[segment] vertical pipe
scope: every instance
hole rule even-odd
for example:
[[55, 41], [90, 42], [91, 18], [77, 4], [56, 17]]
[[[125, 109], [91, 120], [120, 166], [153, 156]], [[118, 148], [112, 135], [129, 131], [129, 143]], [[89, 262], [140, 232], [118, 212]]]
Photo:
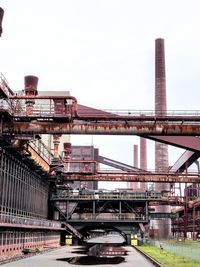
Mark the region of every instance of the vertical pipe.
[[119, 204], [119, 219], [121, 219], [122, 207], [122, 205], [120, 204], [122, 204], [120, 199]]
[[193, 219], [192, 232], [192, 239], [195, 240], [196, 240], [195, 229], [195, 221], [196, 217], [195, 210], [195, 204], [193, 207], [193, 217], [192, 215]]
[[67, 214], [67, 222], [69, 219], [69, 201], [67, 200], [66, 206], [67, 212], [66, 210]]
[[3, 169], [5, 156], [2, 148], [0, 158], [0, 211], [4, 210], [3, 209], [3, 202], [4, 186], [4, 182], [5, 184], [4, 177], [4, 173]]
[[[155, 114], [160, 116], [165, 115], [167, 110], [166, 91], [166, 86], [165, 63], [165, 56], [164, 39], [159, 38], [155, 40]], [[164, 172], [168, 170], [168, 149], [167, 145], [161, 143], [155, 142], [155, 170], [158, 172]], [[159, 238], [167, 238], [170, 233], [170, 219], [166, 219], [161, 221], [157, 221], [157, 227], [159, 230]], [[160, 191], [164, 190], [169, 191], [170, 189], [170, 184], [155, 183], [155, 190]], [[170, 206], [163, 206], [161, 207], [156, 207], [157, 212], [170, 212]]]
[[146, 200], [145, 213], [145, 219], [148, 220], [149, 218], [149, 213], [148, 206], [148, 202]]
[[96, 207], [95, 200], [93, 200], [93, 219], [95, 219], [96, 215]]

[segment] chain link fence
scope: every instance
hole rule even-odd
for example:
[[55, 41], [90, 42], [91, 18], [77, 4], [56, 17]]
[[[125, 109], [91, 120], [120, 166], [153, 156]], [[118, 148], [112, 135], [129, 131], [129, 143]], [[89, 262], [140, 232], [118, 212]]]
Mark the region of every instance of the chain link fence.
[[182, 241], [173, 242], [169, 242], [169, 243], [164, 241], [154, 240], [150, 239], [149, 242], [152, 245], [158, 247], [162, 249], [180, 256], [194, 260], [200, 262], [200, 244], [195, 246], [194, 244], [192, 245], [187, 244]]

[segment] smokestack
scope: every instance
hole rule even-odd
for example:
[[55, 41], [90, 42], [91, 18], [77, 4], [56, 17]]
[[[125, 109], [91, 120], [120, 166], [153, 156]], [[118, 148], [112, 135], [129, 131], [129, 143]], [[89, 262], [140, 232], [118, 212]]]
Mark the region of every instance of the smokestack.
[[[156, 115], [165, 115], [167, 110], [166, 91], [166, 86], [165, 65], [165, 58], [164, 43], [164, 39], [156, 39], [155, 54], [155, 111]], [[167, 171], [168, 169], [168, 150], [167, 145], [160, 143], [156, 142], [155, 164], [156, 171]], [[159, 185], [159, 188], [161, 188], [161, 185]], [[165, 188], [165, 186], [163, 183], [164, 187], [162, 188]]]
[[4, 10], [0, 7], [0, 37], [3, 31], [2, 24], [2, 22], [4, 14]]
[[[135, 144], [133, 147], [133, 166], [137, 168], [138, 168], [138, 145]], [[140, 182], [128, 182], [128, 188], [135, 190], [140, 188]]]
[[[165, 115], [167, 110], [166, 91], [166, 86], [165, 63], [165, 58], [164, 39], [159, 38], [155, 40], [155, 115]], [[155, 170], [158, 172], [164, 172], [168, 170], [168, 146], [164, 144], [156, 142], [155, 145]], [[170, 233], [170, 221], [171, 220], [167, 219], [157, 221], [157, 226], [159, 230], [159, 238], [165, 238], [169, 237]], [[159, 192], [163, 190], [170, 191], [170, 184], [160, 183], [155, 183], [155, 190]], [[169, 212], [171, 206], [161, 206], [156, 208], [156, 212]]]
[[[24, 87], [25, 95], [28, 96], [36, 96], [38, 93], [37, 89], [38, 81], [38, 77], [30, 75], [24, 77]], [[33, 99], [28, 99], [30, 100], [26, 100], [26, 109], [27, 115], [31, 115], [33, 113], [33, 109], [35, 102]]]
[[165, 54], [164, 43], [164, 39], [156, 39], [155, 48], [155, 111], [156, 115], [165, 115], [167, 109], [166, 98], [166, 84], [165, 65]]
[[147, 170], [147, 149], [146, 138], [140, 137], [140, 169]]
[[33, 96], [38, 94], [37, 88], [38, 82], [38, 77], [30, 75], [24, 77], [25, 93], [28, 96]]
[[[140, 137], [140, 169], [147, 170], [147, 142], [145, 138]], [[142, 188], [144, 190], [148, 189], [147, 188], [147, 183], [143, 182], [145, 183], [140, 183], [140, 188]]]
[[134, 147], [134, 167], [138, 168], [138, 145], [135, 144]]

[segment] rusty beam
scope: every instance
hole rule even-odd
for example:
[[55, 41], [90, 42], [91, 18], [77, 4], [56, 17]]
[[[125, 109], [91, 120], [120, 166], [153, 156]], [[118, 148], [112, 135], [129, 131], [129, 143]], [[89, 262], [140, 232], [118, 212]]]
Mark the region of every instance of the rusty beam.
[[77, 103], [77, 99], [75, 97], [71, 96], [49, 96], [33, 95], [23, 95], [21, 96], [16, 95], [8, 97], [13, 100], [23, 100], [21, 99], [25, 100], [29, 99], [36, 100], [40, 100], [44, 99], [42, 100], [48, 99], [52, 100], [59, 99], [63, 99], [63, 100], [65, 99], [75, 101], [73, 102]]
[[29, 122], [24, 122], [14, 121], [13, 124], [5, 122], [3, 124], [3, 133], [6, 134], [87, 134], [110, 135], [144, 135], [142, 136], [151, 135], [180, 135], [182, 136], [187, 135], [196, 136], [200, 134], [200, 123], [189, 123], [185, 124], [182, 122], [178, 122], [176, 123], [167, 121], [159, 122], [146, 122], [141, 123], [137, 122], [129, 122], [125, 121], [119, 122], [115, 121], [109, 122], [89, 122], [76, 121], [72, 123], [55, 122], [50, 120], [48, 122], [34, 120]]
[[[107, 114], [107, 113], [103, 115], [101, 114], [97, 115], [90, 114], [92, 115], [83, 116], [79, 114], [75, 114], [73, 118], [75, 120], [83, 121], [88, 122], [126, 122], [124, 123], [131, 122], [155, 122], [153, 123], [165, 122], [168, 124], [176, 122], [184, 123], [187, 124], [191, 124], [191, 122], [196, 123], [200, 123], [200, 117], [199, 115], [195, 116], [169, 116], [163, 115], [165, 116], [155, 115], [148, 115], [144, 116], [134, 115], [129, 116], [123, 115], [118, 116], [115, 114]], [[13, 114], [13, 118], [17, 120], [21, 119], [21, 121], [23, 121], [24, 117], [16, 114]], [[31, 100], [35, 98], [32, 97], [26, 97], [25, 99]], [[32, 117], [27, 114], [27, 118], [31, 118]], [[50, 100], [50, 98], [46, 97], [45, 99]], [[51, 114], [54, 116], [55, 118], [55, 114]], [[53, 99], [56, 100], [57, 98]]]
[[49, 172], [50, 171], [50, 167], [48, 162], [45, 161], [43, 157], [30, 146], [27, 147], [28, 152], [30, 152], [30, 159], [33, 159], [35, 162], [36, 163], [40, 166], [41, 166], [41, 167], [45, 172]]
[[192, 165], [200, 156], [200, 150], [198, 153], [197, 151], [195, 152], [187, 150], [181, 155], [181, 156], [174, 164], [170, 169], [170, 172], [182, 172], [184, 171]]
[[149, 139], [178, 147], [183, 149], [187, 149], [175, 163], [171, 168], [170, 171], [175, 172], [182, 172], [186, 169], [197, 160], [200, 156], [200, 138], [195, 136], [148, 136], [145, 138]]
[[199, 183], [200, 181], [200, 175], [195, 175], [191, 176], [187, 175], [183, 175], [177, 176], [179, 175], [165, 174], [166, 175], [160, 174], [122, 174], [112, 174], [114, 173], [106, 174], [94, 174], [90, 175], [78, 174], [74, 174], [62, 173], [62, 177], [64, 180], [73, 181], [116, 181], [137, 182], [152, 182], [173, 183]]
[[148, 136], [145, 138], [149, 139], [163, 143], [170, 145], [172, 145], [181, 148], [189, 150], [196, 152], [196, 151], [200, 151], [200, 139], [199, 137], [191, 136], [162, 136], [156, 135], [158, 136]]
[[97, 162], [98, 162], [105, 165], [110, 166], [117, 169], [121, 169], [121, 170], [129, 172], [132, 171], [143, 171], [140, 169], [132, 166], [115, 160], [108, 158], [98, 155]]

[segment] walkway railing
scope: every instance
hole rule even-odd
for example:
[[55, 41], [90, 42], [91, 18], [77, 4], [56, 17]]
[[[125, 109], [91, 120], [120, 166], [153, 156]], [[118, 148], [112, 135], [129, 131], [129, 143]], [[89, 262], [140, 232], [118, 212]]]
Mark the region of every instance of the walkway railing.
[[122, 214], [116, 213], [112, 214], [108, 213], [109, 214], [104, 213], [96, 214], [95, 215], [91, 213], [84, 213], [82, 214], [73, 214], [70, 220], [68, 221], [71, 222], [75, 221], [78, 222], [83, 222], [84, 219], [84, 222], [95, 222], [102, 221], [106, 222], [114, 221], [118, 222], [123, 221], [123, 222], [128, 221], [137, 222], [135, 221], [142, 222], [147, 222], [149, 218], [142, 213], [141, 214], [125, 213], [120, 213]]
[[35, 226], [50, 227], [61, 228], [61, 223], [59, 222], [43, 219], [31, 218], [16, 216], [8, 214], [2, 214], [1, 212], [0, 217], [0, 224], [6, 224], [21, 225]]
[[162, 193], [155, 192], [149, 193], [151, 192], [131, 192], [133, 193], [127, 192], [116, 192], [104, 193], [96, 191], [92, 192], [87, 191], [89, 192], [82, 193], [81, 191], [76, 190], [71, 192], [66, 190], [62, 191], [52, 195], [51, 200], [59, 200], [57, 199], [63, 200], [68, 199], [79, 200], [83, 200], [87, 199], [94, 200], [101, 199], [99, 200], [116, 199], [121, 200], [125, 199], [136, 200], [138, 199], [143, 200], [151, 200], [149, 201], [156, 200], [162, 200]]
[[[137, 116], [143, 118], [146, 116], [148, 117], [149, 116], [182, 116], [200, 116], [200, 110], [168, 110], [166, 111], [160, 110], [154, 111], [156, 110], [137, 110], [127, 109], [129, 110], [121, 109], [101, 109], [98, 115], [98, 111], [96, 109], [95, 112], [95, 116], [102, 116], [102, 111], [105, 112], [104, 115], [106, 118], [106, 112], [108, 117], [112, 115], [125, 116]], [[81, 115], [81, 116], [85, 116], [92, 115], [90, 110], [84, 112], [82, 110]]]

